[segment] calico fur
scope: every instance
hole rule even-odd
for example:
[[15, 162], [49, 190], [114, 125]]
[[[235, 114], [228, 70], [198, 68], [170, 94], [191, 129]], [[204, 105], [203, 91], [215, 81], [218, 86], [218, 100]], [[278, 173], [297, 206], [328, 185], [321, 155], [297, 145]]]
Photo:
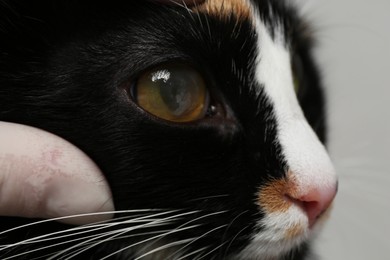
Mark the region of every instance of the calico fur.
[[[311, 249], [309, 235], [296, 238], [300, 228], [291, 224], [288, 237], [278, 241], [278, 247], [268, 250], [265, 241], [252, 245], [258, 235], [268, 233], [265, 221], [285, 221], [281, 215], [272, 217], [262, 208], [259, 191], [274, 181], [286, 179], [290, 167], [279, 135], [282, 118], [277, 113], [276, 104], [267, 91], [267, 80], [258, 79], [263, 50], [261, 32], [253, 23], [260, 21], [272, 41], [281, 41], [281, 46], [288, 50], [300, 84], [297, 98], [305, 118], [319, 140], [325, 143], [326, 135], [324, 98], [320, 78], [311, 54], [312, 41], [305, 23], [289, 5], [279, 0], [236, 1], [240, 5], [246, 4], [251, 14], [240, 15], [233, 9], [221, 17], [219, 12], [210, 12], [200, 6], [191, 9], [181, 5], [163, 6], [145, 1], [130, 1], [104, 4], [94, 1], [38, 1], [2, 0], [0, 6], [0, 120], [35, 126], [55, 134], [76, 145], [92, 158], [104, 173], [112, 192], [116, 210], [134, 210], [117, 216], [127, 220], [101, 230], [91, 229], [89, 235], [98, 235], [111, 230], [116, 237], [105, 236], [91, 241], [76, 232], [65, 233], [72, 236], [28, 244], [0, 247], [0, 258], [6, 258], [21, 254], [16, 259], [46, 258], [50, 256], [60, 259], [72, 256], [77, 259], [98, 259], [121, 249], [109, 259], [134, 259], [154, 249], [170, 245], [165, 249], [146, 256], [158, 259], [200, 258], [207, 259], [305, 259]], [[191, 65], [203, 74], [214, 103], [220, 106], [223, 114], [184, 124], [167, 122], [145, 112], [132, 100], [128, 90], [142, 72], [155, 66], [169, 63], [183, 63]], [[6, 233], [0, 235], [0, 244], [8, 245], [43, 234], [71, 228], [62, 224], [49, 222]], [[2, 217], [0, 232], [35, 220]], [[30, 251], [63, 242], [68, 242], [36, 251]], [[129, 220], [140, 219], [144, 226]], [[149, 240], [162, 232], [166, 235]], [[77, 249], [86, 249], [76, 254]]]

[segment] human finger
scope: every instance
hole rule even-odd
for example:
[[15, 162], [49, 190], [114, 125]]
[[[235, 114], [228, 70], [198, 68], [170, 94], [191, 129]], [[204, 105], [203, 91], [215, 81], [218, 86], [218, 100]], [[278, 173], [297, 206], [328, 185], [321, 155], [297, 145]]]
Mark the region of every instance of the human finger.
[[[54, 218], [80, 214], [113, 211], [114, 208], [109, 187], [102, 173], [92, 160], [78, 148], [61, 138], [39, 129], [19, 124], [0, 122], [0, 215], [7, 216], [18, 216], [32, 218]], [[65, 218], [60, 221], [72, 224], [81, 224], [110, 219], [112, 214], [102, 214], [76, 218]]]

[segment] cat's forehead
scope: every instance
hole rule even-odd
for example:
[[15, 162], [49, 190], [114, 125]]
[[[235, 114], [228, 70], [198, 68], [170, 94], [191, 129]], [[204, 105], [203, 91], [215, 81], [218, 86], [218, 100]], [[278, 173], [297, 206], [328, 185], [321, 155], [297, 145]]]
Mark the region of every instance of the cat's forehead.
[[233, 18], [238, 22], [250, 22], [255, 28], [259, 18], [267, 28], [272, 36], [273, 38], [277, 34], [284, 37], [286, 42], [292, 41], [290, 40], [291, 34], [290, 28], [294, 23], [298, 22], [296, 11], [293, 7], [284, 1], [274, 0], [276, 1], [268, 0], [205, 0], [203, 3], [192, 8], [195, 12], [199, 12], [216, 18], [222, 21]]
[[194, 10], [200, 12], [204, 13], [224, 19], [228, 17], [233, 14], [237, 19], [242, 19], [253, 20], [253, 13], [251, 9], [250, 3], [246, 0], [217, 0], [215, 1], [206, 1], [200, 5], [195, 7]]

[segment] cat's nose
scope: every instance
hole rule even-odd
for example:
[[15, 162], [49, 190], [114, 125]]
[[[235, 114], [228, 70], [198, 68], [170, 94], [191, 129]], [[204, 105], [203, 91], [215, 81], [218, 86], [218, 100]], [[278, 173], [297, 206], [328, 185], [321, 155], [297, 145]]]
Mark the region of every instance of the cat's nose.
[[291, 192], [286, 194], [286, 197], [290, 200], [296, 205], [303, 209], [307, 216], [309, 221], [309, 226], [312, 227], [316, 222], [329, 207], [331, 204], [337, 192], [337, 181], [332, 184], [324, 186], [320, 186], [304, 187], [300, 187], [301, 192]]

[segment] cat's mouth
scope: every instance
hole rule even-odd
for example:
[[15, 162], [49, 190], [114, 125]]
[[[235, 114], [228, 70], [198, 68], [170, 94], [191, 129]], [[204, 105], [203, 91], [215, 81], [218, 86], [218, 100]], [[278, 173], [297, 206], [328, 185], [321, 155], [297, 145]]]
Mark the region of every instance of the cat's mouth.
[[321, 228], [323, 223], [330, 211], [330, 209], [328, 209], [319, 216], [315, 224], [311, 225], [309, 223], [309, 219], [302, 207], [292, 203], [286, 211], [282, 212], [277, 212], [266, 214], [257, 224], [260, 231], [252, 235], [252, 240], [246, 248], [234, 259], [280, 259], [282, 255], [287, 254], [299, 249], [317, 233], [317, 230]]

